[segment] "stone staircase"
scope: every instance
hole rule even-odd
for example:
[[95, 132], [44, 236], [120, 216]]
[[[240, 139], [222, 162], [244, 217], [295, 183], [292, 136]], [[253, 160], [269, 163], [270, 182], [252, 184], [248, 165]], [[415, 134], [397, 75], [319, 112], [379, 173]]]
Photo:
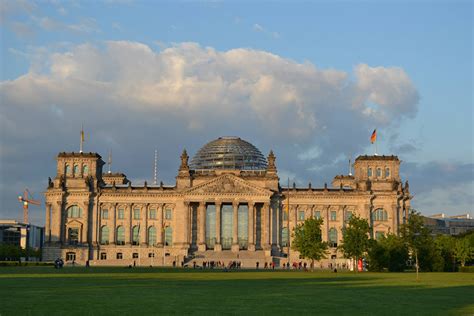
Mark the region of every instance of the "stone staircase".
[[233, 252], [229, 250], [217, 251], [209, 250], [205, 251], [195, 251], [192, 255], [188, 256], [184, 264], [189, 267], [193, 267], [195, 261], [197, 267], [202, 267], [204, 262], [223, 262], [226, 267], [231, 261], [236, 261], [240, 262], [242, 268], [256, 268], [256, 263], [259, 262], [259, 269], [263, 269], [266, 261], [269, 265], [269, 263], [274, 262], [278, 267], [280, 259], [279, 257], [271, 256], [266, 256], [264, 251], [245, 251]]

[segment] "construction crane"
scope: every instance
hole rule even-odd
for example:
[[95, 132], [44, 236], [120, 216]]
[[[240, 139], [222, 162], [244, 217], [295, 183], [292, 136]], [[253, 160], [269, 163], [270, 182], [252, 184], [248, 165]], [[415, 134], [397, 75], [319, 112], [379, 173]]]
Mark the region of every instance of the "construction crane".
[[29, 223], [28, 216], [28, 205], [30, 204], [37, 205], [41, 205], [40, 201], [36, 200], [33, 199], [28, 196], [31, 195], [31, 194], [28, 189], [25, 189], [22, 197], [20, 194], [18, 197], [19, 202], [23, 203], [23, 220], [25, 224], [28, 224]]

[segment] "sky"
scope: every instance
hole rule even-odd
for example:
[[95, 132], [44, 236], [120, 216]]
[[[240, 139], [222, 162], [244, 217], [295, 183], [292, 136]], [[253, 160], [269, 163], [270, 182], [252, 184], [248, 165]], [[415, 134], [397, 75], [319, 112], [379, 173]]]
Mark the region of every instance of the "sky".
[[[86, 135], [84, 151], [99, 152], [106, 161], [109, 149], [113, 154], [112, 171], [125, 173], [134, 185], [153, 180], [154, 150], [158, 150], [158, 181], [174, 185], [182, 150], [186, 149], [191, 157], [206, 143], [221, 136], [238, 136], [252, 143], [266, 156], [273, 149], [282, 186], [288, 179], [300, 186], [322, 186], [336, 175], [348, 173], [348, 159], [376, 151], [369, 141], [372, 130], [377, 129], [378, 154], [397, 155], [401, 160], [402, 181], [408, 180], [413, 197], [412, 206], [425, 215], [443, 212], [449, 215], [473, 213], [474, 198], [473, 103], [473, 4], [469, 1], [190, 1], [58, 1], [3, 0], [0, 5], [0, 218], [21, 219], [23, 207], [16, 198], [26, 188], [43, 202], [48, 177], [55, 178], [55, 158], [59, 152], [78, 151], [82, 124]], [[30, 218], [33, 223], [44, 225], [44, 207], [30, 206]]]

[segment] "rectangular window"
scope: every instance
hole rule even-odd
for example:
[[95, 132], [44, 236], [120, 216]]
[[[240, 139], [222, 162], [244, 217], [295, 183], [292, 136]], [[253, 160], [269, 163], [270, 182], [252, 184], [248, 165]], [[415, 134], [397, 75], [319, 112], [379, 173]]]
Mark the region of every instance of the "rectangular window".
[[372, 177], [372, 168], [368, 168], [368, 177]]
[[156, 219], [156, 210], [154, 209], [150, 209], [149, 212], [149, 219]]
[[104, 252], [103, 251], [100, 255], [100, 259], [102, 260], [106, 260], [107, 258], [107, 254]]
[[283, 221], [287, 221], [288, 219], [288, 214], [286, 208], [282, 211], [282, 219]]
[[108, 219], [108, 209], [103, 209], [102, 212], [102, 219]]
[[172, 219], [172, 210], [170, 209], [166, 209], [165, 212], [165, 219], [170, 220]]
[[118, 219], [124, 219], [124, 210], [123, 208], [119, 208], [118, 211]]
[[139, 257], [139, 254], [137, 253], [133, 253], [132, 255], [132, 259], [133, 258], [135, 259]]
[[140, 209], [137, 208], [133, 210], [133, 219], [137, 220], [140, 219]]
[[337, 215], [336, 211], [331, 211], [330, 216], [331, 221], [336, 221], [337, 219]]
[[389, 178], [390, 176], [390, 168], [385, 168], [385, 178]]
[[321, 212], [320, 211], [316, 211], [314, 212], [314, 216], [316, 219], [320, 219], [321, 217]]
[[351, 218], [353, 214], [352, 215], [352, 211], [346, 211], [345, 216], [345, 221], [348, 222]]
[[298, 211], [298, 221], [304, 221], [305, 219], [305, 212], [303, 211]]
[[155, 254], [153, 253], [149, 253], [148, 256], [150, 258], [154, 258], [155, 256]]
[[123, 259], [123, 254], [121, 253], [117, 253], [116, 255], [116, 259]]
[[76, 253], [74, 252], [68, 252], [66, 255], [66, 261], [75, 261], [76, 257]]
[[382, 173], [381, 168], [377, 168], [377, 178], [381, 178], [382, 177]]

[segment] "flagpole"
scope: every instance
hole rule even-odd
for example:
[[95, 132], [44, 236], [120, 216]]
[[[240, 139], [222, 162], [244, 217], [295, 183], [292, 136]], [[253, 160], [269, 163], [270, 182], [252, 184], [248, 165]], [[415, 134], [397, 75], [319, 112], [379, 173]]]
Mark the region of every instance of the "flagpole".
[[84, 135], [83, 124], [81, 124], [80, 142], [80, 153], [83, 153], [83, 149]]

